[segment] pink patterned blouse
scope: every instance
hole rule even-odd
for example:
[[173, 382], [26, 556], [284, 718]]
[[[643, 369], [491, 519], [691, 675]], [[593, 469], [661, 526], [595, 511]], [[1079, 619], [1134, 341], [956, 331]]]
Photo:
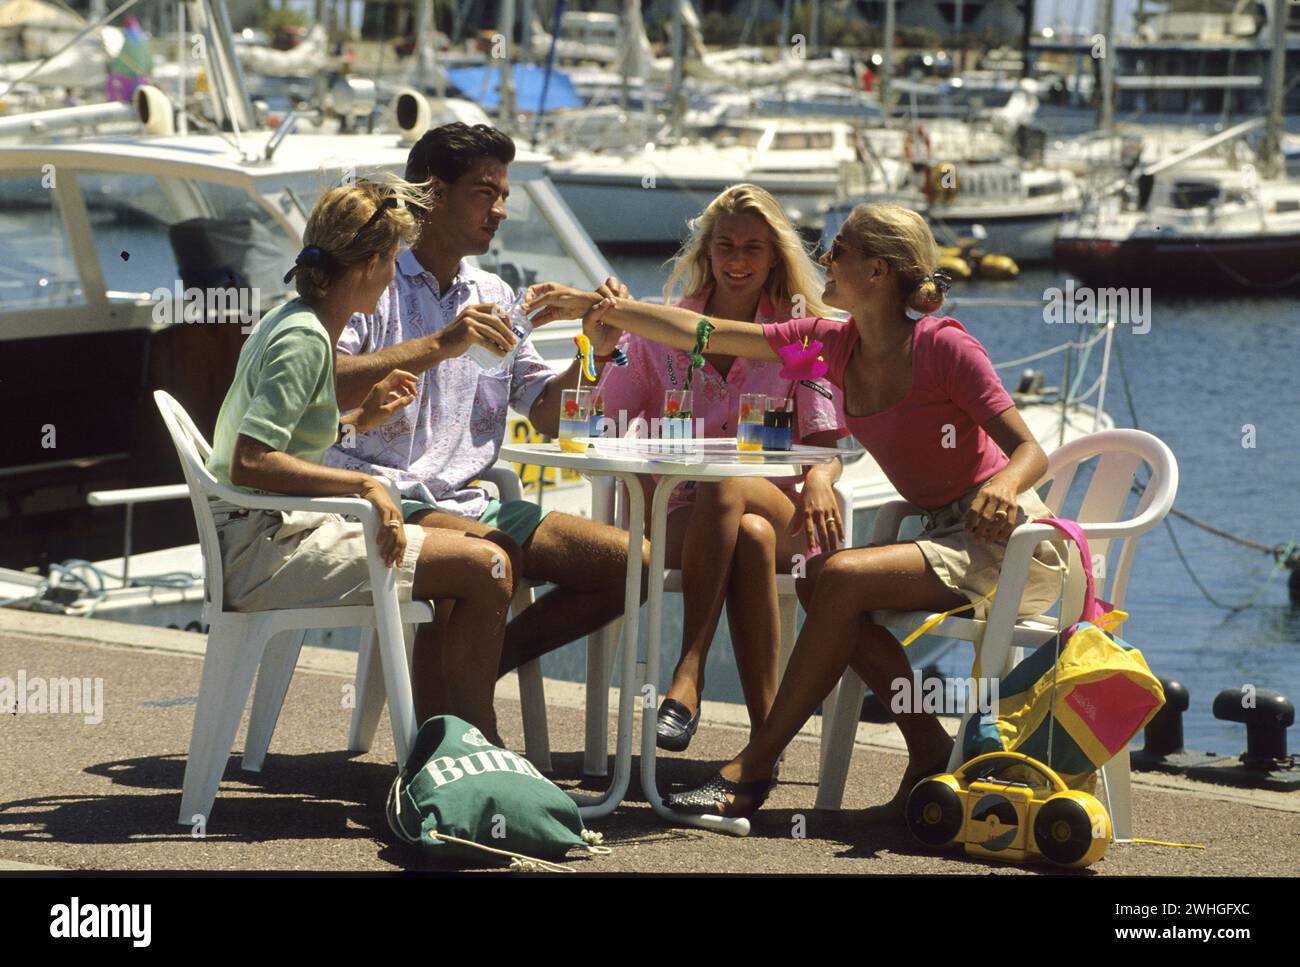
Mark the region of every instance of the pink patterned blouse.
[[[724, 378], [710, 362], [695, 373], [692, 384], [694, 417], [702, 422], [707, 437], [735, 437], [740, 394], [761, 394], [795, 398], [796, 419], [795, 443], [820, 431], [834, 431], [839, 438], [847, 435], [840, 390], [823, 379], [794, 382], [780, 377], [781, 363], [736, 358]], [[689, 388], [682, 385], [689, 363], [688, 353], [626, 332], [618, 344], [628, 358], [628, 367], [604, 366], [599, 386], [604, 392], [605, 416], [621, 428], [630, 426], [639, 418], [647, 423], [662, 414], [665, 391]], [[764, 292], [753, 319], [759, 325], [788, 321], [791, 314], [776, 311]], [[669, 512], [690, 504], [694, 497], [692, 482], [679, 485], [670, 501]], [[801, 476], [772, 481], [793, 498]], [[708, 300], [704, 298], [683, 299], [677, 305], [701, 313]]]

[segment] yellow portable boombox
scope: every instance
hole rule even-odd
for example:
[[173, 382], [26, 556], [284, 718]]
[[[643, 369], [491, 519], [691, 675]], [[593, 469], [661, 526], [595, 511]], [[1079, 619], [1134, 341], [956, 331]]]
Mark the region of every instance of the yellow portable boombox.
[[1049, 767], [1025, 755], [1012, 752], [993, 752], [973, 758], [953, 774], [932, 776], [919, 782], [911, 791], [906, 806], [906, 821], [914, 836], [925, 845], [938, 847], [960, 842], [971, 855], [1002, 861], [1021, 862], [1041, 857], [1061, 866], [1084, 868], [1101, 858], [1112, 835], [1109, 817], [1102, 803], [1089, 793], [1068, 789], [1063, 780]]

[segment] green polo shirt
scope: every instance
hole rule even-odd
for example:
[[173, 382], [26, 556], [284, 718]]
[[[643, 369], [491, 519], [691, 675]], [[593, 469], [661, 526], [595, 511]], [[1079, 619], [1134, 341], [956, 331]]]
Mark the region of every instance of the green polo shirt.
[[207, 467], [221, 483], [231, 486], [229, 471], [237, 436], [241, 434], [305, 461], [320, 464], [325, 451], [337, 441], [339, 414], [335, 393], [333, 362], [334, 350], [327, 332], [312, 310], [301, 299], [293, 299], [266, 314], [243, 345], [233, 381], [221, 407]]

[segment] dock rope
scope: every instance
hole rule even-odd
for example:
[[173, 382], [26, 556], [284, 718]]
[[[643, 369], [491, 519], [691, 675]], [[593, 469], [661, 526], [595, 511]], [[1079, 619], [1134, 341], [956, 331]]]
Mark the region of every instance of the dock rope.
[[[0, 607], [10, 607], [41, 600], [52, 587], [76, 585], [83, 589], [92, 602], [84, 617], [91, 617], [96, 609], [108, 596], [105, 579], [123, 582], [122, 576], [113, 574], [84, 559], [70, 559], [49, 565], [49, 577], [38, 585], [31, 594], [16, 598], [0, 599]], [[134, 577], [122, 585], [123, 589], [133, 587], [185, 590], [200, 584], [193, 574], [181, 571], [174, 571], [156, 575]]]

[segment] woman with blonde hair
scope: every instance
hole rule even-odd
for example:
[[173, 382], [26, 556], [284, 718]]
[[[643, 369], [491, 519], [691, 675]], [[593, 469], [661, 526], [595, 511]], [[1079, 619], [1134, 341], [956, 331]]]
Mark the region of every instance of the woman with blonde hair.
[[[892, 204], [856, 207], [822, 260], [828, 271], [824, 302], [851, 313], [849, 321], [810, 317], [762, 326], [711, 317], [710, 349], [756, 360], [776, 360], [780, 348], [806, 340], [821, 342], [830, 381], [842, 389], [848, 428], [874, 457], [902, 497], [925, 509], [924, 532], [914, 541], [841, 550], [813, 561], [798, 589], [808, 615], [767, 720], [742, 751], [703, 786], [671, 797], [668, 804], [680, 810], [733, 816], [750, 815], [766, 801], [778, 756], [849, 665], [882, 697], [911, 681], [909, 661], [895, 637], [870, 617], [878, 609], [943, 611], [970, 602], [983, 602], [997, 580], [1008, 537], [1020, 521], [1051, 514], [1032, 487], [1046, 471], [1047, 459], [1004, 389], [980, 343], [953, 318], [938, 316], [947, 282], [934, 271], [938, 253], [931, 232], [918, 213]], [[534, 287], [530, 304], [550, 307], [537, 321], [583, 315], [590, 331], [612, 326], [681, 347], [695, 344], [698, 313], [577, 291], [550, 283]], [[889, 803], [864, 814], [871, 820], [900, 820], [908, 792], [920, 778], [944, 770], [952, 742], [936, 718], [917, 702], [913, 711], [895, 716], [911, 757], [897, 793]], [[1020, 606], [1021, 615], [1041, 614], [1059, 595], [1064, 562], [1059, 545], [1045, 541], [1037, 546]]]
[[[387, 183], [365, 180], [326, 191], [312, 210], [304, 234], [304, 246], [284, 280], [295, 279], [298, 296], [266, 313], [243, 346], [233, 381], [219, 413], [208, 469], [223, 483], [243, 491], [316, 496], [359, 495], [375, 506], [383, 520], [379, 547], [388, 566], [397, 568], [397, 590], [402, 599], [438, 600], [441, 634], [434, 640], [431, 625], [423, 625], [416, 639], [413, 667], [414, 703], [420, 721], [438, 712], [459, 715], [497, 741], [492, 705], [506, 612], [513, 588], [508, 560], [490, 542], [405, 524], [388, 490], [374, 476], [323, 466], [322, 455], [339, 440], [384, 423], [414, 398], [419, 382], [411, 374], [395, 369], [373, 387], [359, 408], [340, 415], [336, 401], [333, 361], [336, 342], [354, 312], [371, 312], [392, 278], [400, 243], [414, 237], [415, 221], [404, 205], [424, 205], [422, 190], [395, 179]], [[233, 610], [366, 604], [372, 602], [362, 525], [331, 514], [245, 510], [216, 501], [213, 507], [225, 573], [225, 601]], [[463, 350], [482, 338], [462, 328], [442, 333], [442, 340]]]
[[[658, 746], [673, 751], [685, 750], [698, 725], [706, 659], [725, 602], [740, 681], [754, 730], [764, 723], [777, 690], [779, 618], [775, 573], [789, 572], [796, 557], [836, 548], [844, 531], [832, 487], [842, 468], [837, 463], [810, 468], [803, 477], [776, 481], [749, 477], [677, 488], [669, 504], [667, 564], [682, 569], [684, 604], [682, 651], [658, 716]], [[762, 188], [743, 183], [724, 190], [692, 224], [691, 235], [674, 259], [663, 298], [693, 313], [745, 320], [753, 332], [796, 315], [823, 314], [820, 274], [776, 200]], [[834, 389], [820, 379], [798, 384], [780, 375], [781, 365], [712, 352], [687, 386], [690, 361], [685, 352], [629, 333], [618, 344], [628, 360], [628, 367], [605, 366], [601, 383], [606, 415], [621, 426], [661, 416], [666, 390], [692, 390], [694, 415], [710, 438], [734, 436], [742, 393], [795, 399], [795, 439], [806, 444], [832, 446], [846, 432]], [[618, 337], [611, 331], [601, 346]]]

